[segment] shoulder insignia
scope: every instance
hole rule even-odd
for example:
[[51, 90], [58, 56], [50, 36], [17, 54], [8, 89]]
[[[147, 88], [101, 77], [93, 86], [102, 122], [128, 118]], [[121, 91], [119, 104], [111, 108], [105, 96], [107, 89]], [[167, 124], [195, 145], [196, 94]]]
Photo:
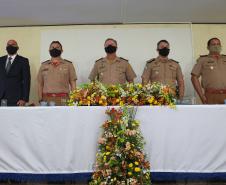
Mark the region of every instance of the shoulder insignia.
[[154, 59], [156, 58], [154, 58], [149, 60], [145, 63], [150, 63], [156, 60]]
[[72, 63], [72, 62], [66, 59], [63, 60], [70, 63]]
[[121, 59], [127, 62], [128, 62], [128, 60], [124, 58], [120, 57], [119, 58]]
[[46, 64], [51, 61], [49, 60], [45, 60], [47, 61], [42, 62], [42, 64]]
[[101, 58], [95, 61], [96, 62], [103, 60], [103, 58]]
[[169, 59], [172, 61], [178, 64], [179, 62], [172, 59]]
[[200, 57], [207, 57], [209, 55], [200, 55]]
[[222, 54], [222, 56], [226, 56], [225, 54]]

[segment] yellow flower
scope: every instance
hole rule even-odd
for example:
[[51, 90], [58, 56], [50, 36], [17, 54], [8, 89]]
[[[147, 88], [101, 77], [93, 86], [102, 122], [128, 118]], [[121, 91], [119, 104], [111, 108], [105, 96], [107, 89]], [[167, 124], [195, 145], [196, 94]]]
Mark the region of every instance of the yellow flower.
[[169, 107], [175, 109], [177, 107], [171, 102], [169, 105]]
[[142, 84], [139, 83], [138, 86], [140, 88], [142, 88]]
[[139, 162], [135, 161], [134, 165], [135, 163], [135, 165], [139, 165]]
[[106, 152], [107, 157], [109, 154], [110, 156], [110, 152]]
[[153, 95], [152, 97], [148, 99], [148, 101], [151, 105], [153, 103], [154, 99]]
[[106, 146], [106, 150], [110, 150], [110, 147], [108, 146]]
[[124, 102], [122, 101], [120, 101], [120, 106], [123, 106], [124, 104]]
[[128, 172], [128, 175], [131, 176], [132, 174], [132, 172]]
[[138, 100], [137, 99], [137, 96], [136, 95], [131, 99], [134, 101]]
[[101, 99], [105, 100], [106, 98], [107, 97], [103, 95], [102, 94]]
[[99, 100], [99, 104], [102, 104], [104, 102], [101, 100]]
[[129, 167], [132, 168], [133, 166], [132, 162], [131, 164], [130, 162]]
[[90, 100], [92, 98], [89, 96], [87, 96], [87, 100]]
[[138, 167], [137, 167], [133, 170], [136, 172], [140, 172], [142, 170]]

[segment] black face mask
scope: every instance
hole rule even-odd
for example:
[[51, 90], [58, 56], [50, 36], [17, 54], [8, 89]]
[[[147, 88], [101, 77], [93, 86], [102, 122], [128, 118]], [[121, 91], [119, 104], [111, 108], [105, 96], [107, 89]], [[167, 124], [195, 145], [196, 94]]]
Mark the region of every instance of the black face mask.
[[49, 51], [49, 52], [52, 58], [53, 57], [59, 57], [60, 56], [62, 51], [58, 49], [54, 48]]
[[106, 47], [105, 48], [105, 52], [111, 54], [116, 52], [117, 48], [117, 47], [110, 45]]
[[170, 51], [170, 49], [165, 47], [161, 49], [158, 49], [159, 53], [159, 55], [163, 56], [164, 57], [168, 56]]
[[8, 45], [6, 48], [7, 51], [9, 55], [13, 55], [17, 53], [18, 47], [12, 46], [13, 45]]

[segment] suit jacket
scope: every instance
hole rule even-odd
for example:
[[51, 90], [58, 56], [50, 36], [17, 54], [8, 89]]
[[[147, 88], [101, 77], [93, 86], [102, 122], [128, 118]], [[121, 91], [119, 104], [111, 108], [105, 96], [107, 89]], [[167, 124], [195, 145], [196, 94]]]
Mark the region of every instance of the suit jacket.
[[29, 101], [30, 83], [30, 70], [29, 61], [28, 59], [18, 55], [15, 58], [7, 75], [5, 68], [5, 67], [7, 59], [7, 55], [5, 56], [0, 57], [0, 99], [4, 98], [7, 99], [8, 103], [15, 104], [19, 100], [23, 100], [27, 102]]

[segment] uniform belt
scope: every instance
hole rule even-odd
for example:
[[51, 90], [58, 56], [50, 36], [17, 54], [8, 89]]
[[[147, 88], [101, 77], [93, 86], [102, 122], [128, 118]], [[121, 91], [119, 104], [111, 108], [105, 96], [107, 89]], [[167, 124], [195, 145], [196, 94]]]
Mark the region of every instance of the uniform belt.
[[226, 89], [215, 89], [209, 88], [205, 90], [205, 92], [213, 94], [226, 94]]
[[68, 95], [68, 93], [43, 93], [43, 96], [52, 97], [67, 97]]

